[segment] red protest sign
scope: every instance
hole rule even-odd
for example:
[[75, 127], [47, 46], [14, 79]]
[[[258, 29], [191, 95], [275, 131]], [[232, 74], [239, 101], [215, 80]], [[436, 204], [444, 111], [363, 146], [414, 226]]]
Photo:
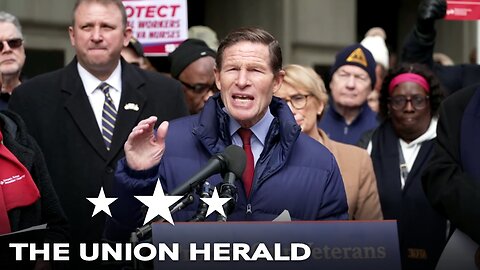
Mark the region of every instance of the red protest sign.
[[136, 37], [143, 46], [145, 54], [149, 56], [167, 55], [172, 51], [182, 42], [188, 38], [188, 27], [187, 4], [187, 0], [123, 0], [128, 20], [128, 25], [132, 28], [134, 37]]
[[480, 20], [480, 0], [461, 1], [453, 0], [448, 0], [447, 3], [447, 10], [445, 18], [447, 20]]

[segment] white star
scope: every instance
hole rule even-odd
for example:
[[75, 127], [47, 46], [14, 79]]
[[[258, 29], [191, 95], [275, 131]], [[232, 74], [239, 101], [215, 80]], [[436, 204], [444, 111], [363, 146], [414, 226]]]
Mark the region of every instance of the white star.
[[233, 198], [219, 198], [218, 191], [217, 193], [216, 187], [215, 187], [211, 198], [199, 198], [209, 205], [206, 217], [208, 217], [212, 212], [216, 211], [223, 216], [226, 217], [223, 207], [223, 205], [227, 202]]
[[106, 198], [104, 192], [103, 187], [101, 187], [101, 189], [97, 198], [85, 198], [95, 205], [95, 207], [93, 212], [92, 217], [94, 216], [101, 211], [102, 211], [111, 216], [111, 211], [110, 213], [109, 205], [114, 202], [117, 198]]
[[154, 218], [159, 214], [163, 219], [167, 220], [170, 224], [174, 225], [172, 217], [169, 208], [172, 205], [182, 198], [182, 196], [165, 196], [163, 190], [160, 180], [158, 180], [153, 194], [152, 196], [135, 196], [135, 198], [139, 200], [148, 207], [147, 214], [145, 218], [144, 225]]

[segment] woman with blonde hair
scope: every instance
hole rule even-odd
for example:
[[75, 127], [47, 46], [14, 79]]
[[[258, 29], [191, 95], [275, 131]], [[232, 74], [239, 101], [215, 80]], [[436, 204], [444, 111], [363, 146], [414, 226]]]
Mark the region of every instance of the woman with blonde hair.
[[286, 101], [293, 113], [296, 121], [304, 133], [321, 143], [332, 152], [336, 159], [342, 175], [345, 187], [349, 209], [349, 215], [350, 219], [361, 220], [376, 220], [383, 219], [380, 206], [375, 176], [371, 159], [366, 150], [358, 147], [337, 142], [329, 139], [325, 132], [317, 127], [317, 122], [323, 114], [325, 107], [328, 103], [328, 97], [325, 86], [323, 81], [313, 69], [297, 65], [289, 65], [284, 67], [285, 75], [284, 81], [282, 87], [274, 94]]

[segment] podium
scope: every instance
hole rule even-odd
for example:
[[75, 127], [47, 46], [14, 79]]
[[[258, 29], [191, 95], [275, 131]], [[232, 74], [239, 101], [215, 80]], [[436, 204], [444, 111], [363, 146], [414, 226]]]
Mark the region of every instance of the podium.
[[157, 223], [152, 226], [152, 242], [159, 252], [154, 260], [154, 269], [226, 269], [230, 270], [239, 269], [324, 269], [353, 270], [366, 269], [373, 270], [377, 269], [400, 270], [401, 266], [396, 221], [303, 221], [281, 222], [214, 222], [192, 223], [176, 223], [172, 225], [168, 223]]
[[35, 243], [39, 245], [43, 243], [46, 231], [46, 223], [41, 225], [35, 226], [22, 230], [6, 234], [0, 235], [0, 269], [32, 269], [35, 264], [35, 261], [24, 260], [20, 261], [15, 261], [15, 249], [9, 247], [9, 243]]

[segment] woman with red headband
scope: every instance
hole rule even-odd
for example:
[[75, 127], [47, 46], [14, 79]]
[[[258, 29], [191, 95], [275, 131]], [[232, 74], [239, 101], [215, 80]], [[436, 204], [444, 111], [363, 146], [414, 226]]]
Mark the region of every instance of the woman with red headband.
[[427, 67], [417, 64], [404, 64], [389, 72], [385, 78], [381, 91], [379, 115], [383, 120], [381, 125], [374, 131], [368, 147], [371, 155], [377, 180], [378, 190], [384, 219], [397, 219], [402, 265], [402, 269], [434, 269], [446, 242], [447, 234], [447, 221], [432, 208], [423, 191], [421, 183], [421, 175], [432, 153], [434, 140], [436, 136], [437, 113], [443, 96], [443, 92], [438, 80]]

